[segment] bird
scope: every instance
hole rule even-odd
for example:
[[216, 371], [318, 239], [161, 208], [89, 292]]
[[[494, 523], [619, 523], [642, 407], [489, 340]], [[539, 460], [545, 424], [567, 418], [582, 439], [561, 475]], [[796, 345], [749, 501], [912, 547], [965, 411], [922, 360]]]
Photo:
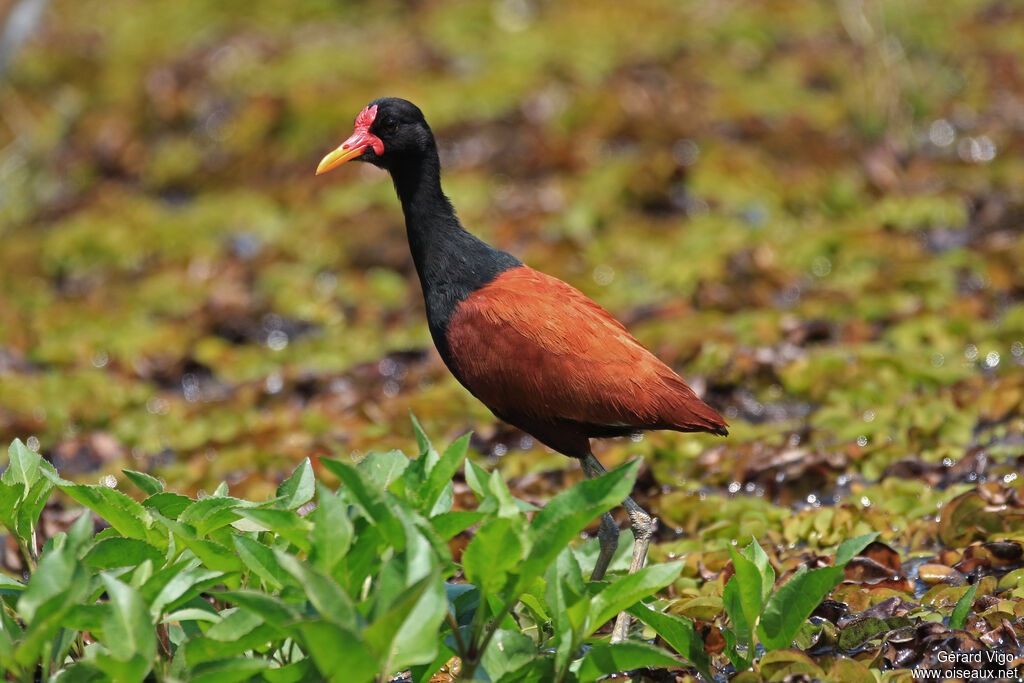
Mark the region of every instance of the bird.
[[[322, 158], [316, 170], [317, 176], [353, 160], [372, 164], [389, 172], [402, 207], [409, 245], [424, 297], [428, 328], [440, 356], [455, 378], [498, 417], [554, 450], [579, 461], [586, 476], [594, 479], [607, 471], [591, 451], [590, 439], [628, 435], [642, 430], [668, 430], [728, 435], [728, 425], [721, 415], [697, 396], [681, 377], [632, 336], [610, 313], [571, 285], [523, 264], [518, 258], [485, 242], [464, 229], [441, 185], [441, 169], [436, 140], [420, 108], [402, 98], [389, 97], [372, 100], [355, 118], [353, 132], [342, 144]], [[623, 501], [635, 540], [629, 572], [636, 573], [644, 564], [656, 521], [629, 496]], [[600, 551], [590, 580], [602, 580], [618, 544], [619, 529], [610, 512], [602, 514], [598, 534]], [[611, 641], [626, 641], [631, 619], [625, 611], [616, 618]]]

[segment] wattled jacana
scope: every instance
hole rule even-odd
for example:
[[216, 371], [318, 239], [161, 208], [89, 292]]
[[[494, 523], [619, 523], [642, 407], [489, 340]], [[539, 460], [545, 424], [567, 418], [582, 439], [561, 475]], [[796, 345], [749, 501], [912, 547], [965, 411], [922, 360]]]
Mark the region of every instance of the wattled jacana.
[[[464, 230], [440, 184], [440, 166], [435, 139], [418, 106], [399, 98], [381, 98], [371, 103], [357, 115], [353, 134], [318, 164], [317, 175], [351, 160], [366, 161], [389, 171], [403, 208], [410, 247], [425, 299], [428, 325], [439, 354], [456, 378], [497, 416], [562, 454], [579, 459], [587, 477], [597, 477], [606, 471], [591, 452], [589, 438], [627, 435], [642, 429], [727, 434], [727, 422], [695, 394], [680, 377], [631, 336], [627, 329], [597, 304], [566, 283], [525, 266], [518, 259], [487, 244]], [[624, 502], [635, 538], [630, 574], [642, 568], [656, 522], [629, 497]], [[599, 534], [600, 552], [591, 580], [601, 580], [617, 546], [619, 529], [609, 513], [602, 516]], [[630, 616], [623, 612], [616, 621], [612, 641], [625, 640]]]

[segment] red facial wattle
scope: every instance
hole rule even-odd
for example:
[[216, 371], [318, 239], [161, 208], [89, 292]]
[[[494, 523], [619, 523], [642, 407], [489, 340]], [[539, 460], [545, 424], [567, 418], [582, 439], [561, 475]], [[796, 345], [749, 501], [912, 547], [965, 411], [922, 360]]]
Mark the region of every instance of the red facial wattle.
[[350, 160], [362, 155], [369, 147], [379, 156], [384, 153], [384, 145], [380, 138], [369, 131], [375, 119], [377, 112], [377, 104], [363, 109], [357, 117], [352, 135], [336, 149], [324, 157], [320, 162], [316, 171], [317, 175], [324, 173]]

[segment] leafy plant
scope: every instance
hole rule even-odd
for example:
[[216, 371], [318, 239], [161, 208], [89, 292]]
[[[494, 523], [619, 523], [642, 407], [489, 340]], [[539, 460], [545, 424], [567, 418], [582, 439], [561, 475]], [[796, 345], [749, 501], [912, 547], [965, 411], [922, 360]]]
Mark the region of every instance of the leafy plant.
[[767, 556], [755, 539], [741, 552], [729, 547], [735, 573], [728, 581], [723, 592], [723, 602], [732, 627], [722, 632], [726, 642], [726, 654], [737, 671], [750, 668], [755, 658], [757, 641], [769, 651], [790, 648], [797, 633], [817, 606], [843, 579], [845, 565], [880, 535], [876, 532], [848, 540], [839, 546], [833, 566], [813, 569], [802, 566], [778, 589], [774, 590], [776, 576]]
[[[590, 681], [616, 671], [648, 666], [678, 666], [681, 662], [666, 650], [641, 642], [610, 644], [593, 635], [618, 612], [628, 609], [707, 674], [707, 658], [689, 620], [655, 611], [641, 602], [677, 578], [681, 563], [658, 564], [601, 582], [587, 582], [572, 542], [592, 519], [620, 503], [633, 486], [639, 463], [629, 463], [598, 479], [583, 481], [555, 497], [541, 510], [512, 496], [501, 477], [465, 460], [468, 435], [438, 453], [414, 421], [420, 452], [414, 460], [397, 451], [370, 454], [357, 463], [324, 459], [320, 462], [342, 482], [337, 492], [318, 482], [308, 459], [298, 466], [270, 500], [257, 502], [231, 497], [223, 484], [210, 497], [193, 499], [168, 491], [151, 475], [126, 470], [125, 475], [143, 494], [141, 502], [112, 487], [74, 484], [17, 440], [9, 449], [10, 464], [0, 480], [4, 526], [17, 542], [29, 571], [27, 580], [0, 579], [0, 667], [18, 681], [35, 679], [139, 681], [153, 675], [162, 680], [230, 681], [235, 680], [294, 681], [316, 678], [350, 681], [388, 680], [393, 674], [409, 669], [416, 681], [425, 681], [454, 656], [461, 658], [463, 678], [502, 681]], [[38, 553], [35, 534], [41, 509], [55, 488], [87, 508], [68, 530], [48, 539]], [[453, 510], [453, 477], [465, 462], [465, 478], [479, 502], [475, 510]], [[475, 524], [478, 529], [457, 564], [446, 542]], [[107, 527], [94, 534], [94, 514]]]

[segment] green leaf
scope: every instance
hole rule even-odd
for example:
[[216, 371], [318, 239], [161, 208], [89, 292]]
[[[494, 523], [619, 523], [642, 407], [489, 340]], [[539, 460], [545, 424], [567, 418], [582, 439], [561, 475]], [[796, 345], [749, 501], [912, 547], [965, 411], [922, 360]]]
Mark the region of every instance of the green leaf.
[[272, 664], [269, 660], [247, 657], [235, 657], [228, 659], [222, 659], [205, 663], [195, 668], [190, 677], [191, 683], [232, 683], [239, 681], [251, 680], [257, 672], [263, 671], [271, 668]]
[[[727, 613], [733, 625], [738, 644], [749, 649], [752, 644], [752, 637], [754, 626], [763, 609], [765, 596], [762, 592], [764, 583], [762, 573], [754, 562], [739, 553], [733, 546], [728, 546], [733, 563], [735, 574], [729, 580], [723, 593], [723, 599]], [[761, 549], [755, 542], [753, 546]], [[756, 556], [752, 550], [751, 555]]]
[[152, 496], [159, 493], [163, 492], [163, 486], [159, 480], [148, 474], [136, 471], [125, 469], [121, 469], [127, 478], [148, 496]]
[[431, 512], [441, 496], [445, 488], [451, 481], [453, 477], [465, 459], [471, 435], [467, 433], [451, 444], [440, 457], [435, 466], [430, 470], [424, 490], [422, 494], [426, 511]]
[[597, 643], [583, 656], [577, 673], [580, 683], [589, 683], [610, 674], [646, 667], [678, 667], [681, 663], [665, 650], [648, 644], [635, 641], [627, 641], [622, 643], [612, 644]]
[[223, 642], [234, 642], [249, 634], [256, 628], [266, 622], [263, 618], [250, 611], [238, 608], [229, 608], [221, 613], [221, 620], [209, 628], [205, 635], [212, 640]]
[[878, 538], [881, 532], [873, 532], [844, 542], [838, 547], [834, 566], [839, 567], [843, 567], [854, 557], [864, 550], [867, 546]]
[[628, 574], [617, 579], [592, 598], [589, 607], [589, 624], [591, 633], [618, 614], [673, 582], [679, 575], [683, 568], [681, 561], [650, 565], [633, 574]]
[[684, 617], [672, 614], [659, 612], [644, 604], [637, 604], [629, 610], [632, 615], [652, 628], [669, 645], [690, 662], [707, 681], [713, 680], [710, 670], [710, 663], [703, 640], [695, 630], [691, 621]]
[[455, 510], [431, 517], [430, 522], [439, 536], [446, 541], [450, 540], [484, 518], [486, 514], [477, 511], [461, 510]]
[[42, 510], [49, 498], [54, 485], [50, 480], [44, 477], [39, 477], [35, 483], [25, 495], [18, 509], [16, 522], [19, 538], [31, 538], [32, 529], [36, 526]]
[[142, 540], [150, 540], [147, 531], [152, 523], [152, 517], [147, 509], [128, 496], [114, 489], [103, 486], [73, 485], [60, 485], [61, 490], [81, 504], [90, 509], [106, 521], [121, 535]]
[[372, 479], [355, 467], [344, 462], [325, 458], [320, 461], [325, 467], [341, 479], [347, 493], [352, 496], [371, 520], [375, 523], [391, 546], [397, 551], [404, 549], [405, 535], [401, 524], [388, 505], [382, 492]]
[[979, 584], [975, 583], [969, 587], [962, 597], [958, 600], [950, 617], [949, 622], [949, 628], [962, 630], [965, 626], [968, 613], [973, 603]]
[[769, 599], [761, 616], [757, 631], [761, 641], [769, 650], [789, 648], [798, 629], [833, 588], [841, 582], [844, 575], [844, 568], [835, 566], [811, 570], [802, 567], [784, 584]]
[[447, 601], [439, 572], [435, 569], [431, 574], [418, 581], [403, 592], [387, 611], [363, 631], [363, 637], [372, 650], [378, 654], [381, 669], [389, 674], [415, 664], [431, 662], [437, 651], [437, 631], [447, 609]]
[[756, 540], [753, 538], [751, 544], [740, 553], [746, 559], [753, 563], [757, 569], [761, 578], [761, 582], [760, 591], [761, 597], [758, 615], [772, 592], [775, 580], [775, 572], [771, 565], [767, 555]]
[[[156, 572], [151, 578], [144, 583], [140, 591], [150, 606], [152, 618], [156, 619], [167, 609], [173, 609], [198, 595], [203, 591], [223, 581], [224, 573], [203, 567], [188, 567], [187, 561], [181, 561]], [[197, 565], [199, 560], [192, 560]]]
[[141, 655], [137, 654], [124, 659], [119, 658], [104, 652], [99, 652], [95, 658], [95, 664], [105, 675], [103, 680], [113, 683], [141, 683], [152, 669], [152, 663]]
[[141, 595], [137, 590], [105, 573], [100, 576], [107, 590], [109, 611], [107, 616], [103, 621], [103, 641], [107, 646], [113, 658], [122, 661], [127, 661], [137, 654], [150, 663], [155, 656], [157, 645], [155, 630], [147, 607]]
[[13, 533], [17, 535], [17, 513], [19, 509], [19, 504], [25, 491], [25, 487], [23, 483], [8, 484], [0, 481], [0, 522]]
[[478, 500], [482, 501], [487, 495], [487, 484], [489, 475], [486, 470], [470, 460], [466, 460], [464, 474], [468, 485]]
[[509, 601], [514, 600], [536, 577], [540, 576], [563, 548], [580, 533], [583, 528], [602, 513], [620, 504], [631, 492], [641, 461], [635, 460], [617, 468], [598, 478], [584, 480], [553, 498], [534, 518], [529, 531], [533, 544], [526, 559], [519, 568], [517, 581], [513, 590], [506, 596]]
[[524, 551], [521, 538], [525, 521], [521, 518], [510, 518], [494, 517], [483, 524], [465, 549], [462, 558], [463, 567], [467, 580], [478, 587], [486, 595], [497, 591], [504, 586], [508, 573], [522, 561]]
[[251, 507], [255, 504], [246, 501], [228, 496], [215, 497], [211, 496], [193, 502], [178, 515], [177, 522], [191, 525], [195, 530], [196, 537], [201, 538], [209, 535], [214, 531], [235, 522], [241, 517], [238, 508]]
[[41, 456], [37, 453], [26, 447], [20, 439], [15, 439], [8, 448], [9, 464], [0, 479], [3, 483], [10, 485], [21, 483], [27, 491], [35, 484], [40, 475], [40, 464]]
[[353, 631], [357, 631], [362, 626], [361, 619], [349, 595], [330, 577], [316, 571], [290, 554], [276, 551], [276, 556], [280, 565], [292, 575], [304, 589], [307, 597], [322, 617]]
[[410, 417], [417, 442], [420, 456], [424, 456], [434, 449], [422, 426], [414, 414], [410, 410]]
[[168, 492], [161, 492], [152, 495], [143, 501], [143, 506], [153, 509], [169, 519], [173, 520], [177, 520], [182, 512], [190, 506], [194, 501], [187, 497], [176, 493]]
[[240, 521], [233, 524], [236, 528], [248, 531], [273, 531], [286, 540], [306, 552], [312, 547], [308, 539], [309, 532], [312, 528], [312, 521], [292, 510], [269, 508], [252, 508], [235, 510], [248, 522]]
[[17, 604], [17, 612], [26, 624], [33, 622], [37, 610], [46, 602], [66, 590], [75, 570], [75, 561], [73, 555], [65, 549], [60, 549], [44, 554], [40, 560], [35, 572], [31, 576], [24, 591], [20, 595]]
[[269, 623], [281, 626], [298, 618], [300, 615], [298, 606], [292, 605], [270, 595], [250, 590], [240, 590], [238, 591], [224, 591], [217, 594], [225, 600], [256, 614]]
[[357, 683], [368, 683], [375, 680], [378, 670], [377, 658], [360, 636], [335, 624], [325, 621], [308, 621], [297, 624], [295, 629], [299, 634], [322, 677], [333, 681]]
[[356, 466], [368, 479], [376, 484], [376, 489], [385, 490], [401, 477], [409, 465], [409, 459], [399, 449], [386, 452], [369, 452]]
[[537, 647], [530, 637], [518, 630], [498, 629], [495, 633], [482, 657], [482, 665], [492, 680], [500, 680], [507, 672], [515, 670], [529, 663], [537, 654]]
[[739, 578], [735, 575], [729, 579], [724, 589], [722, 597], [724, 608], [729, 618], [732, 628], [723, 630], [723, 635], [726, 640], [726, 653], [730, 660], [738, 670], [744, 670], [751, 665], [754, 654], [752, 645], [754, 626], [754, 622], [748, 618], [746, 609], [744, 607]]
[[290, 476], [277, 488], [277, 495], [280, 499], [275, 503], [276, 507], [292, 510], [297, 508], [312, 500], [315, 490], [315, 480], [310, 460], [308, 456], [298, 465]]
[[265, 545], [242, 534], [234, 534], [232, 538], [240, 559], [244, 565], [267, 584], [271, 590], [280, 590], [286, 583], [291, 584], [288, 574], [279, 563], [273, 551]]
[[151, 560], [155, 566], [162, 566], [164, 561], [163, 553], [151, 545], [138, 539], [119, 537], [102, 538], [91, 548], [82, 559], [83, 563], [91, 567], [101, 569], [108, 569], [116, 567], [133, 567], [141, 564], [147, 559]]
[[347, 513], [347, 506], [333, 493], [318, 483], [318, 506], [308, 516], [313, 525], [311, 536], [312, 543], [309, 558], [314, 567], [325, 574], [331, 574], [338, 563], [346, 554], [351, 544], [353, 528]]

